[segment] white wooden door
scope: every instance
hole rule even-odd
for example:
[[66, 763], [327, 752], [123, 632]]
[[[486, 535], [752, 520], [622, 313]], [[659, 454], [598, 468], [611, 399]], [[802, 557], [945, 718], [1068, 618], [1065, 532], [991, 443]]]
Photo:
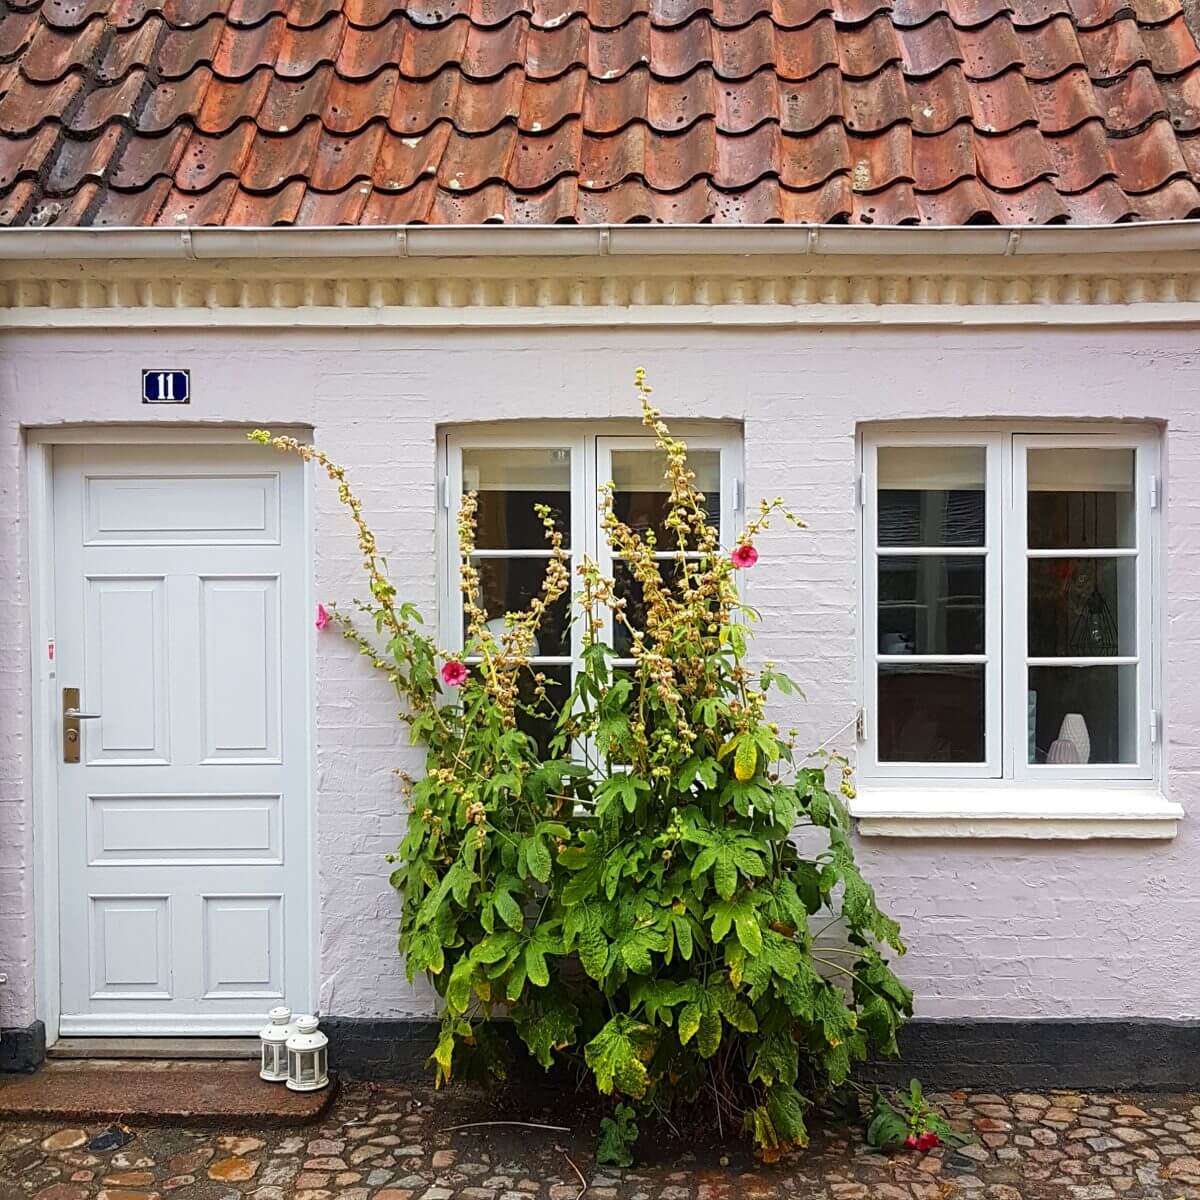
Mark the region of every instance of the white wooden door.
[[306, 639], [308, 635], [302, 468], [254, 446], [60, 446], [54, 456], [57, 712], [65, 687], [80, 688], [80, 711], [100, 715], [79, 721], [79, 762], [65, 762], [62, 719], [57, 733], [62, 1035], [247, 1034], [260, 1027], [267, 1009], [284, 1002], [301, 1010], [311, 1006]]

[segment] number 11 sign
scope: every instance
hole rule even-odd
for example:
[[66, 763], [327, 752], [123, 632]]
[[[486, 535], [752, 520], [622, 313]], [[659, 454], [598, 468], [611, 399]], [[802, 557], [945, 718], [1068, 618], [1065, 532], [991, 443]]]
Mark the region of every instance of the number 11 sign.
[[164, 370], [142, 369], [142, 403], [147, 404], [190, 404], [190, 370]]

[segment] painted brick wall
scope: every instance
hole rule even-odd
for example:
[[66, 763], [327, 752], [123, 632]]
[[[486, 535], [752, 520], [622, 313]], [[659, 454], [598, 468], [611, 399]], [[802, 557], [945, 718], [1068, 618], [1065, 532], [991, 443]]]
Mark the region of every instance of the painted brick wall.
[[[638, 330], [601, 328], [589, 331], [68, 332], [7, 335], [0, 343], [0, 963], [11, 983], [0, 991], [0, 1025], [24, 1024], [35, 1016], [28, 707], [30, 679], [21, 424], [92, 421], [311, 423], [321, 444], [351, 470], [402, 591], [432, 613], [435, 594], [435, 434], [440, 423], [506, 418], [623, 417], [631, 414], [631, 371], [646, 365], [668, 415], [733, 418], [744, 422], [748, 496], [779, 494], [809, 521], [809, 532], [764, 536], [751, 598], [763, 615], [759, 651], [791, 666], [811, 697], [790, 716], [816, 744], [855, 713], [858, 561], [853, 503], [854, 433], [858, 420], [904, 417], [1070, 417], [1159, 419], [1169, 424], [1166, 690], [1171, 794], [1190, 809], [1200, 770], [1200, 412], [1195, 400], [1200, 364], [1194, 332], [1183, 330]], [[862, 845], [863, 863], [912, 945], [902, 970], [925, 1017], [1200, 1016], [1200, 977], [1193, 954], [1200, 937], [1200, 829], [1191, 815], [1173, 843], [873, 842]], [[325, 637], [316, 664], [321, 1010], [345, 1016], [425, 1014], [433, 1007], [427, 990], [409, 988], [394, 952], [396, 907], [383, 860], [404, 828], [391, 770], [416, 763], [400, 732], [389, 692], [339, 638]], [[315, 569], [321, 597], [345, 599], [359, 586], [354, 540], [325, 481], [314, 482]], [[144, 410], [137, 402], [139, 369], [149, 362], [191, 366], [195, 399], [187, 410]]]

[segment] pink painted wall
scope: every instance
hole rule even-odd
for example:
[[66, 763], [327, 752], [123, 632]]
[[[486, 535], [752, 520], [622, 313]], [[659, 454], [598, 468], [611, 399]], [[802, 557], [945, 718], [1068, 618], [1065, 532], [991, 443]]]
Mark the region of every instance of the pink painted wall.
[[[435, 432], [439, 423], [502, 418], [621, 417], [632, 415], [630, 379], [635, 365], [648, 367], [663, 409], [676, 416], [735, 418], [744, 423], [748, 495], [781, 495], [811, 524], [808, 533], [764, 537], [751, 599], [763, 612], [759, 651], [791, 666], [811, 697], [787, 717], [817, 742], [851, 718], [856, 708], [856, 603], [859, 567], [853, 489], [857, 421], [905, 417], [1148, 418], [1169, 426], [1166, 689], [1170, 795], [1192, 809], [1200, 763], [1200, 408], [1195, 401], [1200, 358], [1194, 331], [1136, 327], [1121, 329], [880, 330], [296, 331], [157, 331], [9, 333], [0, 342], [0, 967], [11, 979], [0, 993], [0, 1025], [23, 1025], [35, 1017], [33, 955], [55, 950], [34, 945], [28, 704], [30, 680], [22, 425], [93, 421], [306, 423], [331, 455], [348, 464], [403, 591], [432, 615], [435, 593]], [[870, 841], [860, 851], [884, 901], [903, 923], [912, 950], [901, 967], [926, 1017], [1200, 1016], [1200, 826], [1189, 816], [1173, 842]], [[339, 638], [325, 638], [316, 665], [321, 1009], [338, 1015], [398, 1015], [431, 1011], [428, 993], [409, 989], [393, 950], [396, 905], [382, 857], [400, 839], [403, 821], [391, 769], [414, 763], [400, 735], [390, 694]], [[315, 568], [320, 596], [346, 599], [359, 585], [354, 540], [328, 485], [315, 484]], [[195, 399], [189, 409], [144, 409], [138, 402], [140, 367], [165, 363], [192, 368]]]

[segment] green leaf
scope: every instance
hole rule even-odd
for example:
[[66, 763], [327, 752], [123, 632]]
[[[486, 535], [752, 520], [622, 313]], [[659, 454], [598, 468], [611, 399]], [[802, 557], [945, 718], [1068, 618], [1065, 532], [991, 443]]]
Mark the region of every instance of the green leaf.
[[804, 1108], [802, 1100], [795, 1088], [789, 1085], [777, 1084], [770, 1089], [767, 1100], [767, 1110], [777, 1135], [781, 1139], [799, 1145], [806, 1144], [808, 1139], [804, 1118]]
[[519, 871], [524, 879], [526, 872], [538, 881], [544, 883], [549, 881], [552, 863], [549, 851], [540, 835], [535, 834], [523, 839], [520, 844], [519, 859]]
[[470, 1002], [472, 986], [472, 978], [475, 966], [469, 955], [464, 955], [455, 965], [448, 980], [445, 999], [450, 1012], [462, 1013], [466, 1011]]
[[545, 959], [545, 952], [541, 943], [532, 940], [526, 947], [524, 959], [526, 971], [529, 982], [538, 987], [547, 987], [550, 979], [549, 972]]
[[652, 1028], [637, 1021], [626, 1014], [618, 1014], [610, 1019], [586, 1046], [584, 1051], [585, 1061], [594, 1074], [598, 1089], [607, 1095], [616, 1090], [639, 1099], [646, 1091], [648, 1074], [640, 1053], [653, 1048], [654, 1036]]
[[686, 1005], [680, 1012], [677, 1024], [678, 1037], [681, 1045], [686, 1045], [699, 1031], [702, 1015], [702, 1010], [699, 1003], [693, 1002]]
[[639, 1135], [638, 1127], [633, 1119], [634, 1111], [630, 1106], [622, 1104], [616, 1107], [614, 1118], [604, 1117], [600, 1123], [600, 1131], [596, 1151], [597, 1164], [626, 1168], [632, 1166], [634, 1161], [632, 1149]]
[[498, 889], [494, 894], [493, 902], [496, 913], [509, 928], [518, 931], [523, 927], [524, 921], [522, 912], [520, 907], [509, 892]]
[[539, 993], [538, 1006], [524, 1006], [513, 1013], [519, 1034], [534, 1057], [544, 1068], [549, 1069], [553, 1064], [553, 1052], [573, 1044], [579, 1021], [578, 1009], [563, 994]]
[[716, 1052], [720, 1045], [722, 1030], [722, 1023], [719, 1013], [711, 1009], [702, 1013], [697, 1036], [697, 1048], [702, 1058], [711, 1058]]

